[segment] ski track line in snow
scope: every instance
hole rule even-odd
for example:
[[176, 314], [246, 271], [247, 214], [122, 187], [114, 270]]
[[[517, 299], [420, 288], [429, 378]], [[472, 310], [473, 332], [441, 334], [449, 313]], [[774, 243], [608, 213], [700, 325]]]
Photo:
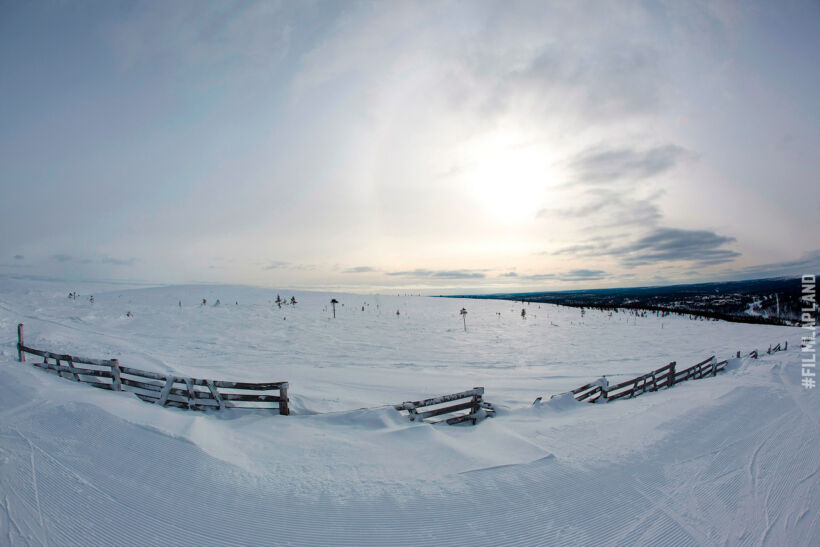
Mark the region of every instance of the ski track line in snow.
[[44, 534], [44, 544], [48, 546], [48, 532], [44, 525], [41, 508], [38, 483], [37, 478], [36, 465], [34, 455], [34, 448], [30, 440], [17, 430], [15, 429], [18, 435], [28, 444], [29, 448], [31, 471], [31, 483], [34, 494], [39, 525]]
[[12, 516], [8, 496], [4, 496], [3, 508], [7, 523], [7, 536], [8, 544], [11, 545], [13, 544], [12, 532], [12, 526], [18, 537], [24, 539], [25, 537], [21, 529]]
[[[673, 500], [672, 495], [668, 495], [657, 488], [652, 487], [650, 481], [647, 481], [645, 476], [639, 476], [636, 480], [636, 491], [640, 494], [660, 512], [666, 517], [676, 523], [689, 537], [685, 539], [694, 540], [700, 544], [704, 544], [706, 539], [698, 529], [676, 514], [676, 512], [668, 507]], [[652, 522], [654, 515], [650, 513], [646, 513], [629, 531], [637, 530], [642, 525], [648, 522]], [[629, 541], [628, 533], [621, 537], [617, 543], [625, 543]], [[650, 492], [662, 499], [656, 500], [646, 492]], [[666, 542], [666, 536], [662, 536]]]

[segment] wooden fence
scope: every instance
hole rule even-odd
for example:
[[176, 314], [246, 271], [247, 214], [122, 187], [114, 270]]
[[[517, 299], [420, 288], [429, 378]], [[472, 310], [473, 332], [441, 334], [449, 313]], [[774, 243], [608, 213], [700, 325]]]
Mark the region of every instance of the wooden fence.
[[[416, 420], [423, 421], [441, 415], [464, 410], [468, 412], [446, 419], [446, 423], [451, 425], [467, 421], [471, 421], [474, 426], [480, 418], [493, 416], [495, 411], [491, 403], [483, 401], [484, 387], [474, 387], [473, 389], [458, 393], [431, 398], [419, 401], [408, 401], [393, 407], [399, 411], [407, 411], [412, 422]], [[448, 406], [442, 406], [448, 403], [468, 398], [467, 401]], [[420, 408], [431, 408], [420, 412]]]
[[[252, 383], [202, 379], [163, 374], [121, 366], [117, 359], [92, 359], [34, 349], [24, 345], [22, 322], [18, 327], [18, 360], [24, 362], [26, 353], [43, 357], [43, 363], [33, 362], [35, 366], [56, 371], [58, 375], [104, 389], [133, 392], [142, 400], [163, 406], [167, 405], [191, 409], [256, 408], [277, 408], [281, 415], [289, 415], [288, 382]], [[611, 386], [605, 377], [570, 391], [576, 400], [594, 403], [602, 403], [624, 398], [632, 398], [648, 392], [670, 387], [687, 380], [715, 376], [727, 366], [728, 360], [717, 361], [714, 355], [688, 368], [677, 370], [677, 363], [673, 362], [650, 372]], [[476, 387], [463, 392], [416, 401], [408, 401], [394, 406], [395, 410], [407, 412], [411, 421], [425, 421], [434, 417], [461, 411], [467, 411], [443, 420], [450, 425], [470, 421], [475, 425], [481, 418], [494, 416], [495, 410], [490, 402], [483, 401], [484, 387]], [[787, 341], [784, 345], [769, 346], [768, 354], [789, 349]], [[757, 360], [759, 355], [756, 349], [746, 355]], [[447, 406], [448, 402], [463, 401]], [[742, 357], [739, 350], [736, 357]]]
[[44, 361], [31, 364], [46, 369], [53, 370], [59, 375], [103, 389], [133, 392], [142, 400], [163, 406], [173, 406], [191, 409], [253, 408], [258, 409], [277, 408], [281, 415], [289, 415], [288, 382], [248, 383], [183, 377], [147, 371], [121, 366], [117, 359], [95, 359], [61, 354], [35, 349], [24, 345], [23, 324], [18, 324], [18, 360], [24, 363], [26, 354], [40, 356]]
[[[672, 362], [665, 366], [639, 376], [611, 386], [605, 377], [570, 391], [576, 400], [594, 403], [603, 403], [623, 398], [631, 398], [663, 388], [669, 388], [680, 382], [692, 379], [699, 379], [709, 376], [715, 376], [727, 366], [728, 360], [717, 361], [714, 355], [688, 368], [681, 370], [677, 370], [677, 362]], [[786, 350], [789, 346], [787, 341], [782, 348], [780, 344], [774, 347], [769, 346], [768, 354]], [[754, 350], [746, 356], [758, 359], [758, 351]], [[741, 352], [737, 351], [737, 357], [741, 357]]]

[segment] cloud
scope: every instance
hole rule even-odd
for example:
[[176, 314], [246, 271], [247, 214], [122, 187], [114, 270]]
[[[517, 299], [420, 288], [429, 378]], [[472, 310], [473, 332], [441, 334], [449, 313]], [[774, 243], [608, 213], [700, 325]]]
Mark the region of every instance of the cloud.
[[588, 200], [580, 205], [553, 209], [542, 209], [537, 213], [536, 218], [546, 218], [555, 217], [586, 220], [585, 230], [607, 228], [615, 226], [638, 225], [642, 226], [655, 225], [663, 216], [656, 201], [663, 195], [663, 191], [658, 191], [646, 197], [641, 198], [629, 196], [627, 191], [618, 191], [602, 188], [591, 188], [584, 192], [577, 200]]
[[555, 279], [557, 277], [556, 274], [549, 273], [551, 274], [533, 274], [521, 276], [523, 279], [536, 281], [541, 280]]
[[[75, 261], [81, 264], [106, 264], [118, 266], [128, 266], [132, 265], [137, 261], [134, 258], [122, 259], [112, 257], [105, 255], [98, 259], [85, 257], [83, 258], [76, 258], [70, 255], [61, 253], [50, 256], [51, 259], [63, 263], [71, 261]], [[14, 258], [18, 256], [22, 259], [22, 255], [18, 255]]]
[[485, 273], [468, 270], [438, 270], [417, 269], [413, 270], [392, 272], [387, 272], [387, 276], [399, 276], [406, 277], [427, 278], [454, 279], [481, 279], [486, 277]]
[[720, 236], [714, 232], [706, 230], [688, 230], [669, 228], [656, 228], [649, 234], [626, 246], [616, 249], [613, 253], [620, 256], [624, 264], [634, 266], [669, 261], [692, 261], [701, 265], [713, 265], [728, 262], [740, 256], [738, 252], [720, 248], [724, 245], [736, 241], [733, 237]]
[[99, 263], [120, 266], [128, 266], [132, 265], [136, 262], [136, 258], [121, 259], [108, 256], [103, 256], [99, 261]]
[[593, 243], [579, 244], [566, 247], [550, 253], [545, 253], [543, 254], [561, 255], [584, 256], [599, 256], [606, 253], [607, 249], [610, 247], [610, 243], [605, 241], [598, 243]]
[[603, 38], [572, 36], [573, 43], [550, 41], [541, 47], [525, 69], [512, 74], [512, 81], [519, 86], [528, 83], [537, 90], [559, 90], [565, 99], [569, 99], [580, 112], [599, 123], [606, 119], [655, 112], [661, 103], [660, 84], [663, 72], [661, 57], [656, 49], [645, 42]]
[[588, 184], [610, 183], [624, 180], [633, 182], [654, 177], [674, 168], [678, 162], [687, 157], [692, 156], [690, 152], [677, 145], [670, 144], [641, 151], [626, 147], [618, 148], [596, 147], [588, 149], [580, 154], [570, 161], [569, 166], [575, 173], [574, 182]]
[[559, 275], [558, 278], [563, 281], [573, 281], [598, 280], [607, 277], [608, 275], [605, 271], [601, 270], [579, 269], [575, 269]]
[[[618, 7], [596, 4], [596, 18], [589, 18], [589, 8], [573, 4], [560, 5], [548, 2], [508, 4], [501, 16], [497, 8], [492, 8], [484, 15], [484, 30], [453, 45], [442, 56], [448, 63], [448, 87], [453, 95], [452, 101], [456, 107], [477, 107], [483, 115], [506, 114], [519, 109], [551, 121], [560, 116], [571, 119], [579, 126], [606, 125], [621, 119], [657, 113], [662, 105], [665, 58], [655, 46], [642, 36], [635, 19]], [[618, 27], [621, 32], [611, 32]], [[578, 124], [580, 117], [585, 123]]]
[[24, 255], [22, 255], [18, 254], [14, 256], [15, 261], [16, 260], [23, 260], [25, 258]]
[[377, 270], [371, 267], [367, 266], [360, 266], [358, 267], [354, 267], [343, 270], [343, 273], [365, 273], [376, 272]]
[[722, 236], [707, 230], [690, 230], [658, 227], [653, 229], [647, 234], [626, 245], [616, 246], [603, 238], [595, 242], [567, 247], [552, 253], [558, 255], [567, 255], [587, 257], [612, 256], [618, 259], [624, 266], [631, 267], [665, 262], [690, 261], [701, 266], [714, 265], [732, 261], [742, 254], [722, 247], [737, 240], [732, 237]]
[[800, 258], [795, 260], [763, 264], [732, 270], [726, 270], [725, 273], [734, 277], [764, 277], [787, 276], [799, 276], [805, 274], [816, 274], [820, 273], [820, 248], [819, 249], [806, 253]]
[[560, 273], [528, 274], [519, 274], [512, 272], [501, 274], [501, 277], [510, 277], [522, 280], [531, 281], [556, 280], [559, 281], [574, 281], [595, 280], [610, 276], [604, 270], [575, 269], [566, 272]]
[[270, 270], [283, 269], [301, 271], [309, 271], [317, 269], [315, 265], [307, 264], [298, 264], [285, 261], [272, 261], [263, 267], [264, 270]]

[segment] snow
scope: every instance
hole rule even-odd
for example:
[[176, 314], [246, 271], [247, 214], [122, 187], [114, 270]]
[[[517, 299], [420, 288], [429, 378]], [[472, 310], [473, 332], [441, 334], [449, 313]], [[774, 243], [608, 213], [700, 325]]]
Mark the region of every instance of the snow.
[[[800, 387], [800, 328], [664, 318], [630, 316], [532, 304], [522, 320], [519, 302], [312, 293], [230, 286], [137, 287], [76, 285], [0, 277], [0, 544], [102, 544], [427, 545], [694, 544], [813, 544], [820, 529], [820, 392]], [[25, 322], [25, 341], [30, 347], [98, 358], [118, 358], [123, 366], [220, 380], [289, 382], [293, 416], [278, 416], [275, 411], [188, 411], [146, 404], [131, 394], [100, 391], [16, 361], [16, 323]], [[677, 360], [680, 369], [716, 354], [719, 360], [788, 340], [790, 351], [731, 360], [725, 373], [633, 398], [595, 406], [561, 394], [604, 376], [613, 384]], [[475, 426], [413, 423], [391, 405], [464, 391], [480, 385], [498, 413]], [[299, 303], [277, 308], [276, 294]], [[74, 289], [82, 294], [75, 302], [65, 296]], [[333, 320], [330, 299], [340, 300]], [[464, 330], [461, 308], [469, 311]]]

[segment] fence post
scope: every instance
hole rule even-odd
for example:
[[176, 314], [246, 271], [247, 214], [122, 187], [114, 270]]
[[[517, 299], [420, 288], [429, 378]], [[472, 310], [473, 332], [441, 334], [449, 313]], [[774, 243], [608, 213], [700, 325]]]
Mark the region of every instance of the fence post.
[[598, 400], [595, 401], [596, 403], [602, 400], [603, 402], [608, 403], [608, 381], [605, 375], [602, 377], [603, 381], [600, 387], [601, 391], [601, 395]]
[[712, 376], [715, 377], [717, 372], [717, 361], [716, 357], [717, 356], [713, 357], [712, 368]]
[[736, 357], [739, 358], [741, 357], [741, 353], [738, 349]]
[[783, 349], [785, 352], [788, 348], [788, 341], [785, 341]]
[[671, 365], [668, 375], [669, 373], [669, 378], [668, 380], [667, 387], [671, 387], [675, 384], [676, 366], [676, 361], [675, 363], [674, 361], [669, 364]]
[[279, 392], [280, 390], [279, 413], [281, 415], [289, 415], [288, 396], [288, 389], [289, 385], [286, 381], [280, 385]]
[[[483, 388], [474, 387], [473, 389], [477, 391], [472, 397], [472, 405], [470, 409], [470, 415], [476, 415], [481, 408], [481, 404], [483, 396]], [[474, 425], [476, 420], [474, 417], [473, 421]], [[480, 392], [478, 391], [480, 388]]]
[[25, 362], [25, 355], [22, 349], [23, 344], [24, 346], [23, 331], [23, 327], [24, 327], [23, 323], [18, 323], [18, 358], [19, 362]]
[[112, 383], [112, 390], [117, 391], [121, 391], [122, 387], [120, 375], [120, 369], [118, 359], [111, 359]]

